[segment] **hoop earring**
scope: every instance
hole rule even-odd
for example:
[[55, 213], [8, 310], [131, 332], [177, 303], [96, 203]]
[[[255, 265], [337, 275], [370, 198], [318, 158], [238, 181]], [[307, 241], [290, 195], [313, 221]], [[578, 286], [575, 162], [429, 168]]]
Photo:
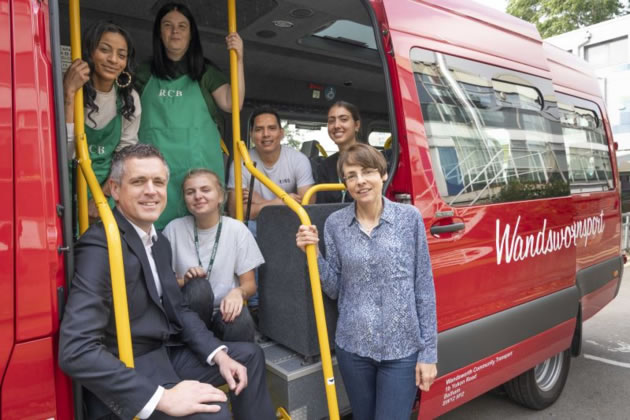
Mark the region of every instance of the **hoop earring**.
[[[124, 71], [116, 78], [115, 82], [119, 89], [120, 88], [124, 88], [128, 87], [131, 83], [132, 79], [132, 77], [130, 73], [126, 71]], [[127, 79], [126, 83], [121, 83], [119, 80], [119, 79], [121, 75], [125, 75], [127, 78]]]

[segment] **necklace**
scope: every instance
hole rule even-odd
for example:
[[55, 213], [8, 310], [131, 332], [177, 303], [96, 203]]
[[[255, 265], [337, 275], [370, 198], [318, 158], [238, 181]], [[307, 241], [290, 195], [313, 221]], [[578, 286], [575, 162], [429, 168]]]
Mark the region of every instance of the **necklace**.
[[[209, 281], [210, 277], [216, 255], [217, 250], [222, 228], [222, 217], [220, 217], [212, 251], [210, 260], [208, 265], [206, 277]], [[200, 249], [199, 244], [198, 231], [197, 226], [195, 220], [194, 227], [194, 235], [195, 247], [198, 259], [199, 267], [202, 267], [202, 263], [200, 257]]]

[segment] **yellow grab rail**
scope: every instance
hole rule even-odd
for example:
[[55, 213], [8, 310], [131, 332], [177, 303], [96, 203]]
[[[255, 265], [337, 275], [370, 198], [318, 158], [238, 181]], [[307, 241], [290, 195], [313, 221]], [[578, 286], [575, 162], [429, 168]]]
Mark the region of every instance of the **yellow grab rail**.
[[[88, 211], [87, 188], [86, 179], [81, 170], [77, 169], [75, 178], [78, 200], [78, 211], [79, 233], [83, 234], [89, 225]], [[81, 38], [79, 1], [70, 1], [69, 6], [70, 10], [70, 27], [71, 49], [71, 57], [72, 61], [81, 58]], [[84, 111], [83, 93], [83, 89], [78, 89], [75, 95], [74, 110], [75, 143], [77, 152], [76, 156], [80, 165], [82, 159], [78, 153], [80, 148], [79, 145], [82, 141], [85, 142], [84, 118], [83, 109]]]
[[322, 145], [318, 142], [317, 143], [316, 141], [315, 146], [318, 150], [322, 156], [323, 157], [325, 158], [328, 157], [328, 154]]
[[[240, 115], [237, 58], [235, 50], [230, 50], [230, 69], [232, 106], [234, 170], [236, 205], [236, 216], [237, 220], [243, 220], [242, 177], [241, 159], [250, 173], [277, 196], [292, 210], [297, 214], [302, 224], [311, 225], [310, 219], [303, 207], [280, 187], [275, 184], [254, 166], [247, 149], [240, 135]], [[307, 245], [306, 252], [318, 336], [321, 355], [323, 374], [330, 420], [339, 420], [339, 412], [327, 330], [317, 260], [317, 254], [316, 245]], [[228, 0], [228, 32], [236, 32], [236, 0]]]
[[[83, 182], [84, 188], [77, 191], [79, 202], [84, 204], [84, 219], [80, 218], [80, 232], [83, 233], [88, 228], [87, 207], [87, 184], [91, 190], [99, 215], [103, 222], [107, 240], [110, 269], [112, 284], [112, 295], [116, 326], [119, 355], [121, 361], [129, 368], [134, 367], [127, 299], [121, 244], [119, 230], [111, 210], [92, 168], [84, 127], [84, 111], [82, 89], [79, 89], [75, 97], [75, 107], [74, 118], [76, 145], [76, 154], [80, 169], [77, 173], [77, 178]], [[69, 0], [72, 60], [81, 58], [80, 12], [79, 0]]]
[[[310, 280], [317, 331], [321, 356], [322, 366], [330, 420], [339, 420], [339, 414], [335, 383], [324, 310], [322, 293], [318, 268], [316, 245], [307, 245], [306, 254]], [[245, 143], [239, 140], [238, 145], [239, 151], [242, 156], [245, 166], [251, 174], [283, 201], [288, 207], [296, 213], [303, 225], [311, 225], [310, 218], [304, 208], [286, 192], [267, 177], [255, 167], [248, 153]], [[240, 184], [236, 181], [235, 185]]]
[[228, 150], [226, 145], [223, 139], [221, 137], [220, 142], [220, 147], [225, 155], [228, 156], [230, 155], [229, 150]]
[[[232, 111], [233, 145], [233, 158], [234, 176], [235, 184], [234, 189], [236, 198], [235, 209], [235, 218], [240, 221], [244, 221], [243, 206], [243, 191], [241, 182], [242, 176], [241, 155], [238, 148], [238, 143], [241, 137], [240, 132], [240, 108], [238, 74], [238, 59], [236, 51], [231, 48], [229, 52], [230, 58], [230, 72]], [[236, 19], [236, 5], [235, 0], [228, 0], [228, 33], [237, 32]]]
[[301, 205], [303, 206], [309, 204], [313, 194], [322, 191], [342, 191], [346, 189], [345, 185], [341, 183], [331, 183], [327, 184], [317, 184], [310, 187], [304, 195], [302, 199]]

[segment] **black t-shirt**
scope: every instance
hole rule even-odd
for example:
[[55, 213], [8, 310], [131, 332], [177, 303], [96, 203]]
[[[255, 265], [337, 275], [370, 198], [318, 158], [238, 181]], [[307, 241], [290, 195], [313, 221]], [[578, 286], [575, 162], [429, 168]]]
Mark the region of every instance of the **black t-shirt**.
[[[340, 183], [342, 182], [339, 177], [337, 171], [337, 163], [339, 158], [339, 154], [338, 152], [323, 160], [317, 168], [316, 184], [329, 183]], [[326, 203], [334, 203], [349, 202], [353, 201], [352, 197], [345, 191], [323, 191], [317, 193], [317, 204]]]

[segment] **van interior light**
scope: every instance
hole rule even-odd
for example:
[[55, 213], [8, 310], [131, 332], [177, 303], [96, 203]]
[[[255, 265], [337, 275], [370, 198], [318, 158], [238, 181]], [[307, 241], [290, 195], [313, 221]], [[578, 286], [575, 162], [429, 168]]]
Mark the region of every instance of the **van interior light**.
[[293, 27], [294, 26], [293, 22], [285, 20], [275, 20], [272, 22], [274, 26], [281, 28], [288, 29]]

